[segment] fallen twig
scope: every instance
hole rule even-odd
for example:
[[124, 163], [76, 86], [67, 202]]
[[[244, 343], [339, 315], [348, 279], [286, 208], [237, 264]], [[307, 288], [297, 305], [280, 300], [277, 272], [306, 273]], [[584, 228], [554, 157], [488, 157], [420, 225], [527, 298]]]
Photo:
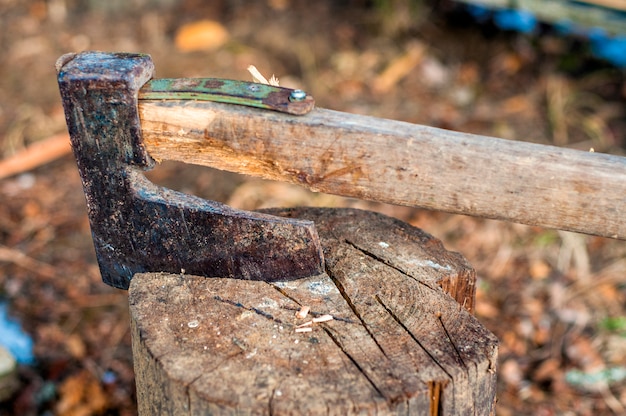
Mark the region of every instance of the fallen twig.
[[53, 266], [30, 257], [19, 250], [2, 245], [0, 245], [0, 262], [9, 262], [35, 273], [45, 278], [54, 279], [58, 277], [58, 274], [56, 270]]
[[0, 161], [0, 179], [6, 178], [21, 173], [28, 171], [53, 161], [71, 152], [69, 137], [67, 133], [60, 133], [33, 144], [25, 149], [4, 160]]

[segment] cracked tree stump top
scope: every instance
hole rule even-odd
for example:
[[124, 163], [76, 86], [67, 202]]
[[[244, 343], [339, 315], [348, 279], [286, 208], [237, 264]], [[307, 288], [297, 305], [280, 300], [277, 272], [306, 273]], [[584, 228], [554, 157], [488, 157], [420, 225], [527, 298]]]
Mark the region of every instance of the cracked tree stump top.
[[[283, 283], [149, 273], [134, 276], [129, 293], [139, 414], [270, 414], [274, 415], [297, 414], [491, 414], [494, 406], [497, 339], [472, 316], [475, 273], [461, 255], [446, 251], [438, 239], [397, 220], [367, 211], [339, 209], [270, 210], [274, 214], [315, 220], [326, 258], [326, 274]], [[333, 320], [312, 323], [303, 333], [297, 326], [328, 314]], [[306, 318], [295, 317], [303, 305], [311, 308]]]

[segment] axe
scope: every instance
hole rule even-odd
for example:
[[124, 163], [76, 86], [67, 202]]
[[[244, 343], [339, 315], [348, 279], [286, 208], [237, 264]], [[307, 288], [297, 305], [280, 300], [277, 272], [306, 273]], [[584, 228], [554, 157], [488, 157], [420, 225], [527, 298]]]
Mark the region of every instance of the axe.
[[256, 212], [240, 211], [224, 205], [150, 184], [143, 172], [162, 160], [182, 161], [255, 176], [299, 184], [311, 190], [376, 201], [509, 221], [626, 240], [626, 159], [622, 157], [475, 135], [384, 119], [313, 108], [314, 99], [302, 91], [231, 80], [207, 79], [153, 79], [154, 67], [149, 55], [116, 53], [87, 52], [62, 56], [57, 62], [58, 79], [71, 141], [84, 187], [95, 248], [104, 282], [125, 289], [135, 273], [157, 271], [272, 281], [311, 276], [323, 272], [323, 254], [314, 224], [310, 221], [282, 218]]

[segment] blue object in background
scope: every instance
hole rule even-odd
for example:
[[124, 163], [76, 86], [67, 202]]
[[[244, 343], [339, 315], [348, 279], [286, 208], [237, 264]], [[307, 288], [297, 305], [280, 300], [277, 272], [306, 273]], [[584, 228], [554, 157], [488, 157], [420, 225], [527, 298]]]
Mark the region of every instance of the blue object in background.
[[118, 381], [118, 377], [115, 372], [111, 371], [112, 370], [108, 370], [103, 373], [101, 377], [101, 381], [105, 384], [112, 384]]
[[34, 364], [35, 360], [33, 353], [33, 341], [31, 337], [23, 331], [19, 323], [8, 316], [7, 303], [3, 301], [0, 301], [0, 342], [15, 358], [18, 363], [23, 364]]
[[[617, 67], [626, 69], [626, 35], [622, 34], [609, 35], [604, 29], [583, 27], [567, 19], [563, 19], [551, 23], [557, 34], [566, 36], [570, 35], [584, 37], [589, 41], [592, 54], [597, 58], [604, 60]], [[503, 30], [510, 30], [528, 34], [534, 32], [538, 27], [538, 19], [529, 10], [502, 9], [490, 8], [482, 5], [468, 4], [464, 1], [465, 10], [478, 22], [485, 23], [491, 19], [496, 26]], [[626, 11], [620, 15], [626, 20]]]
[[492, 14], [491, 10], [483, 6], [471, 4], [466, 5], [466, 9], [471, 16], [481, 23], [486, 21], [490, 18]]
[[597, 57], [609, 61], [614, 65], [622, 68], [626, 68], [626, 36], [616, 36], [612, 37], [606, 34], [605, 30], [599, 29], [594, 29], [589, 33], [589, 37], [593, 54]]
[[577, 25], [571, 20], [561, 20], [556, 22], [552, 23], [552, 27], [557, 34], [565, 36], [573, 35], [574, 36], [584, 37], [587, 38], [588, 36], [589, 30]]
[[494, 23], [500, 28], [504, 30], [512, 30], [523, 33], [532, 33], [537, 26], [537, 18], [530, 12], [523, 10], [504, 9], [502, 10], [498, 10], [494, 12]]

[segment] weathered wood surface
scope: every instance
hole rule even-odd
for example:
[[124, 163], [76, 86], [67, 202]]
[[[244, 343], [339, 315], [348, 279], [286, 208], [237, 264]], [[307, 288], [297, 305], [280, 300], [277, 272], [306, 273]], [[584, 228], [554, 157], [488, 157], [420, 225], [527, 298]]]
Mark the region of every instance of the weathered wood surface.
[[[400, 414], [430, 415], [490, 414], [494, 408], [497, 341], [469, 312], [437, 286], [444, 286], [469, 309], [473, 303], [475, 274], [462, 256], [446, 251], [439, 241], [417, 229], [378, 214], [353, 210], [305, 209], [272, 213], [315, 220], [325, 253], [327, 274], [283, 283], [271, 283], [167, 274], [138, 274], [131, 280], [130, 302], [133, 349], [140, 414], [200, 415], [211, 414], [299, 415]], [[308, 320], [294, 317], [303, 304], [312, 308], [309, 317], [331, 314], [334, 320], [311, 325], [312, 332], [298, 333], [295, 326]]]
[[602, 154], [461, 133], [406, 123], [320, 109], [316, 109], [306, 116], [298, 117], [232, 105], [189, 101], [139, 101], [139, 108], [144, 141], [150, 155], [159, 160], [174, 160], [299, 184], [312, 190], [358, 198], [477, 216], [622, 239], [626, 237], [626, 158]]

